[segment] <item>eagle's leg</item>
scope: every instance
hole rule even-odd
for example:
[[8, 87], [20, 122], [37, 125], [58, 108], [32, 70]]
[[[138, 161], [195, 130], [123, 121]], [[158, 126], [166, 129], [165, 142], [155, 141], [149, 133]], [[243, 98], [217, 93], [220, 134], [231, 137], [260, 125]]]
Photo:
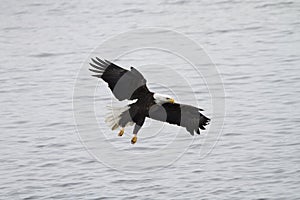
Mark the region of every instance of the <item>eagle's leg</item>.
[[118, 134], [118, 136], [123, 136], [124, 132], [124, 129], [123, 126]]
[[131, 143], [134, 144], [136, 143], [137, 139], [137, 134], [140, 129], [141, 128], [144, 121], [143, 121], [141, 125], [136, 124], [133, 131], [133, 138], [131, 139]]

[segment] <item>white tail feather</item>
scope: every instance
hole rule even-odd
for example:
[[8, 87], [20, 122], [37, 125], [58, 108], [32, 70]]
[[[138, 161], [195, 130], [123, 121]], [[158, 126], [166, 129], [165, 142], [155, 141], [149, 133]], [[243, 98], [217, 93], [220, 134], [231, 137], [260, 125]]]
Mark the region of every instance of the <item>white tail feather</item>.
[[[121, 107], [117, 107], [107, 106], [108, 109], [110, 109], [110, 113], [107, 116], [105, 120], [105, 123], [113, 130], [117, 129], [120, 125], [119, 126], [119, 122], [121, 118], [121, 114], [126, 111], [130, 108], [129, 106]], [[130, 125], [131, 127], [134, 123], [135, 122], [130, 122], [126, 124], [126, 126]]]

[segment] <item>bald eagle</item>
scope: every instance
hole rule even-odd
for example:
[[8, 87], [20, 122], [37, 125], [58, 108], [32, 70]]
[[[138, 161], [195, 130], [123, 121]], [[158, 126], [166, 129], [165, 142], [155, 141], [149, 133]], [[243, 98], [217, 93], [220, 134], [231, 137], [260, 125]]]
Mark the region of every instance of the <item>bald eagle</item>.
[[150, 118], [164, 122], [184, 127], [193, 136], [195, 131], [199, 135], [201, 130], [205, 130], [205, 126], [209, 124], [210, 119], [199, 112], [204, 110], [188, 105], [175, 103], [174, 99], [169, 96], [151, 92], [146, 85], [146, 80], [140, 72], [132, 66], [129, 70], [124, 69], [109, 61], [97, 58], [91, 58], [90, 66], [92, 67], [90, 71], [96, 73], [91, 76], [103, 79], [108, 85], [115, 97], [119, 100], [135, 100], [135, 102], [130, 104], [123, 108], [114, 109], [111, 115], [106, 118], [105, 122], [109, 124], [112, 130], [114, 130], [120, 127], [120, 131], [118, 135], [122, 136], [124, 132], [124, 128], [129, 125], [134, 125], [133, 136], [131, 140], [132, 145], [137, 142], [137, 133], [143, 125], [146, 118]]

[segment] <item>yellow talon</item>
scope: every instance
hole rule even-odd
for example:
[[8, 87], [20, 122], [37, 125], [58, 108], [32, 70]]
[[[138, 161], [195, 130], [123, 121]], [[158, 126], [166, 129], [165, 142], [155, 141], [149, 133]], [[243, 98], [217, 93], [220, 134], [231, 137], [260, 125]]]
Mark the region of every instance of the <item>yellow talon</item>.
[[137, 140], [137, 136], [135, 135], [131, 140], [131, 144], [135, 144]]
[[119, 133], [118, 136], [122, 136], [124, 133], [124, 128], [122, 128]]

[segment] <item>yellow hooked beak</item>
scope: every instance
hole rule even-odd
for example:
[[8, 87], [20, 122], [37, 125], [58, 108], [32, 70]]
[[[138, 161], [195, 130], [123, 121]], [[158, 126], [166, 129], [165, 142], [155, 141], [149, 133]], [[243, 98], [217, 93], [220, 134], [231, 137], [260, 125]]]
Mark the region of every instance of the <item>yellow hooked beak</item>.
[[173, 104], [175, 103], [175, 100], [172, 98], [168, 101]]

